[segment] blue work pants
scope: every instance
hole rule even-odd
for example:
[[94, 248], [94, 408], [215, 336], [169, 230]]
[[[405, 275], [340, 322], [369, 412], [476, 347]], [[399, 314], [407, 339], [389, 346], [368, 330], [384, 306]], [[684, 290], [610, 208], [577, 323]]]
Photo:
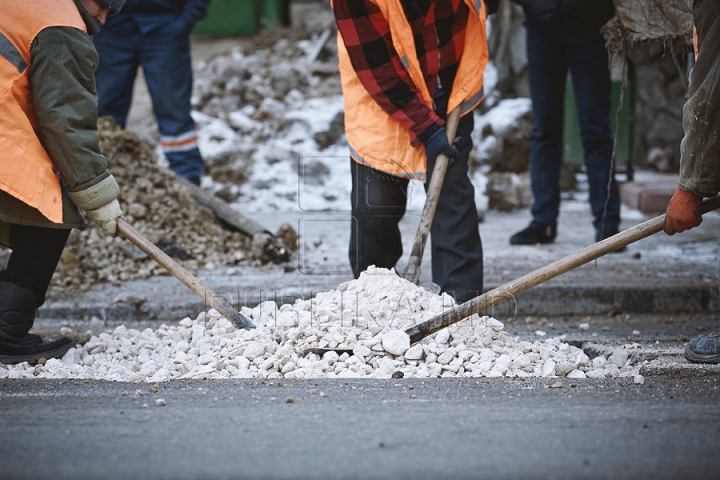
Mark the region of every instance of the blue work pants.
[[121, 30], [102, 30], [94, 36], [94, 42], [100, 58], [96, 74], [100, 116], [112, 116], [124, 129], [132, 99], [133, 86], [138, 67], [142, 67], [160, 132], [164, 152], [173, 171], [197, 184], [203, 171], [204, 163], [198, 148], [194, 121], [191, 116], [192, 71], [188, 25], [180, 17], [176, 20], [143, 34], [131, 23]]

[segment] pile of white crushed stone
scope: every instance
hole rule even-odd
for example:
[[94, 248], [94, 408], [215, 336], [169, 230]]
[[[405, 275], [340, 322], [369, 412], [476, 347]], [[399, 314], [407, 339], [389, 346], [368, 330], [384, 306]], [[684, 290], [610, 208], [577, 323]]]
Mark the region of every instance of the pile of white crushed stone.
[[591, 360], [581, 349], [563, 342], [561, 338], [545, 338], [531, 342], [513, 338], [503, 330], [503, 324], [494, 318], [474, 316], [434, 334], [411, 346], [405, 329], [436, 316], [455, 305], [448, 295], [435, 295], [403, 279], [393, 271], [371, 267], [357, 279], [340, 285], [337, 289], [317, 294], [313, 299], [278, 306], [269, 300], [251, 309], [244, 306], [240, 311], [257, 325], [254, 331], [239, 330], [214, 310], [202, 313], [194, 320], [187, 318], [174, 325], [139, 331], [120, 326], [112, 332], [92, 336], [85, 344], [69, 351], [62, 359], [49, 359], [42, 365], [0, 365], [0, 378], [71, 378], [154, 383], [176, 379], [239, 378], [388, 378], [402, 376], [415, 378], [438, 377], [556, 377], [579, 378], [632, 377], [637, 384], [643, 381], [638, 365], [633, 365], [626, 350], [621, 346], [607, 356], [600, 355]]

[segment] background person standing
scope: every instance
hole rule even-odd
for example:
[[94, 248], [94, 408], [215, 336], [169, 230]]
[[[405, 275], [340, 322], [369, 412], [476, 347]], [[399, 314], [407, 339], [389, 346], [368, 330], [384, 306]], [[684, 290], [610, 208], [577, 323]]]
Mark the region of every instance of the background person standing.
[[531, 209], [533, 219], [529, 226], [511, 237], [509, 242], [514, 245], [528, 245], [550, 243], [556, 239], [560, 201], [560, 176], [562, 161], [565, 84], [569, 69], [571, 74], [579, 118], [585, 165], [589, 187], [589, 199], [595, 232], [595, 240], [599, 241], [618, 233], [620, 221], [620, 199], [612, 157], [613, 145], [609, 120], [611, 100], [611, 82], [608, 64], [608, 55], [600, 28], [615, 14], [612, 0], [512, 0], [522, 5], [525, 15], [529, 82], [533, 111], [533, 126], [530, 141], [530, 179], [534, 199]]
[[198, 185], [204, 169], [204, 162], [198, 148], [195, 124], [191, 116], [192, 72], [189, 36], [197, 21], [206, 16], [209, 0], [127, 0], [121, 13], [109, 19], [93, 40], [101, 59], [96, 72], [100, 116], [112, 116], [121, 127], [125, 128], [138, 67], [142, 67], [161, 136], [161, 144], [171, 169], [183, 177]]

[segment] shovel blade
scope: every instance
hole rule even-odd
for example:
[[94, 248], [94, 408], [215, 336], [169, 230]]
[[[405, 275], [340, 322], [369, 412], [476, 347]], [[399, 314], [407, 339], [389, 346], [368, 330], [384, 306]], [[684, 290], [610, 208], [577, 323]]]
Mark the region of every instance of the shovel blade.
[[251, 330], [257, 328], [248, 318], [241, 314], [242, 313], [237, 312], [236, 320], [233, 323], [237, 326], [235, 327], [241, 328], [247, 330]]

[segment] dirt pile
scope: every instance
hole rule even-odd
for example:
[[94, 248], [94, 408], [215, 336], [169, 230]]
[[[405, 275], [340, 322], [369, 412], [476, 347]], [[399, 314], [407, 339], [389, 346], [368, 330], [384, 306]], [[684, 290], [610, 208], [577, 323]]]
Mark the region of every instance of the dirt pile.
[[[101, 149], [107, 158], [109, 168], [116, 178], [121, 189], [119, 200], [127, 221], [149, 239], [194, 274], [198, 268], [252, 262], [252, 237], [226, 228], [216, 218], [212, 211], [195, 200], [187, 188], [180, 183], [174, 173], [157, 165], [152, 149], [141, 142], [136, 134], [122, 130], [109, 118], [100, 118], [99, 125]], [[98, 282], [111, 282], [115, 284], [125, 281], [166, 274], [164, 269], [151, 260], [124, 238], [110, 238], [95, 225], [89, 222], [85, 231], [74, 230], [71, 236], [53, 280], [54, 287], [86, 289]]]

